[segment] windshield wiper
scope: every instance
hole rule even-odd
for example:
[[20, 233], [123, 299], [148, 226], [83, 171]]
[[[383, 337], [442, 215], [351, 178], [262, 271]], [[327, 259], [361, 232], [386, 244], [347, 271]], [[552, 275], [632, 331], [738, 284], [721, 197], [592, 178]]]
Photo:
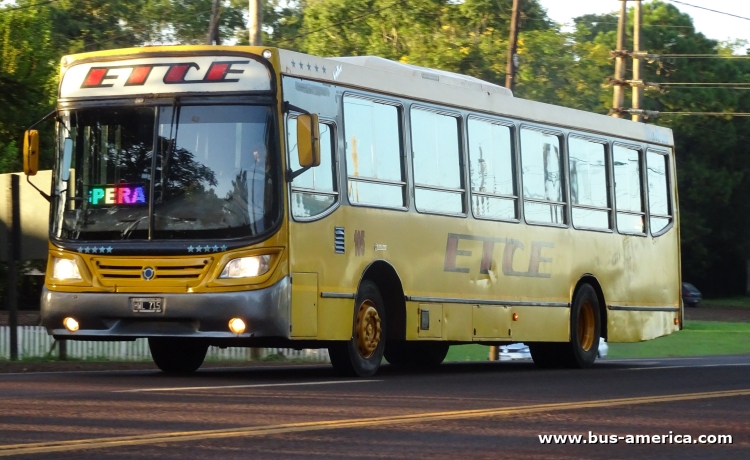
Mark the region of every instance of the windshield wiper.
[[129, 239], [130, 234], [135, 230], [140, 223], [140, 222], [149, 217], [148, 215], [139, 218], [123, 230], [122, 235], [123, 239]]

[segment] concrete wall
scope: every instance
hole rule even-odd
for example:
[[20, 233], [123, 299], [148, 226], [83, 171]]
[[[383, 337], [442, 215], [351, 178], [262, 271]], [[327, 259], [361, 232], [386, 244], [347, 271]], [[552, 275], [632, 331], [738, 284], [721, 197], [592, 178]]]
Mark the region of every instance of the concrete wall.
[[[23, 173], [17, 173], [19, 177], [21, 230], [22, 234], [21, 259], [25, 260], [46, 259], [48, 248], [49, 210], [50, 205], [44, 197], [28, 183]], [[11, 207], [11, 174], [1, 174], [0, 179], [0, 261], [7, 261], [11, 251], [9, 236], [12, 212]], [[52, 186], [52, 172], [46, 169], [31, 177], [31, 181], [42, 190], [49, 193]]]

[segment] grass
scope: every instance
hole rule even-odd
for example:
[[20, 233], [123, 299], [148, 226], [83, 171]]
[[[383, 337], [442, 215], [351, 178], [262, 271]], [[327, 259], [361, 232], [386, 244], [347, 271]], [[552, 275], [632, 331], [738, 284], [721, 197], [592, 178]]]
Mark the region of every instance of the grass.
[[750, 297], [746, 296], [739, 297], [724, 298], [712, 299], [705, 299], [700, 303], [699, 307], [729, 307], [750, 308]]
[[450, 347], [448, 354], [445, 360], [447, 362], [483, 361], [487, 361], [489, 354], [489, 347], [483, 345], [473, 344], [466, 345], [455, 345]]
[[[695, 321], [687, 321], [683, 330], [668, 336], [644, 342], [634, 343], [615, 343], [609, 344], [608, 359], [633, 358], [673, 357], [745, 354], [750, 354], [750, 323]], [[481, 345], [460, 345], [451, 347], [446, 360], [452, 362], [475, 361], [488, 361], [488, 347]]]
[[646, 342], [634, 343], [610, 343], [609, 358], [639, 358], [697, 356], [745, 354], [750, 353], [750, 323], [699, 321], [686, 321], [682, 331]]

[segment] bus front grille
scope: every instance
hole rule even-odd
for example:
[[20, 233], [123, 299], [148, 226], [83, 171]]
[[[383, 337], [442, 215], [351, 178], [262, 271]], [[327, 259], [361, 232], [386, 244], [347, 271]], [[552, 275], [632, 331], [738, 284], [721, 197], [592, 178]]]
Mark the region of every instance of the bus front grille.
[[207, 257], [203, 258], [163, 258], [154, 260], [114, 258], [93, 258], [94, 272], [103, 286], [146, 286], [154, 284], [191, 287], [197, 285], [202, 281], [211, 265], [212, 258]]

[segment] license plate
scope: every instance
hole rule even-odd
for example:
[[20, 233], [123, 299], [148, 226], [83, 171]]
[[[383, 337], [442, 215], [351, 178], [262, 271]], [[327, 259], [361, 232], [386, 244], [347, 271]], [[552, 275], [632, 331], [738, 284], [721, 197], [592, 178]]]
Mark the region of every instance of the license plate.
[[164, 305], [164, 298], [148, 297], [150, 298], [131, 298], [131, 305], [134, 312], [151, 313], [159, 313], [163, 311]]

